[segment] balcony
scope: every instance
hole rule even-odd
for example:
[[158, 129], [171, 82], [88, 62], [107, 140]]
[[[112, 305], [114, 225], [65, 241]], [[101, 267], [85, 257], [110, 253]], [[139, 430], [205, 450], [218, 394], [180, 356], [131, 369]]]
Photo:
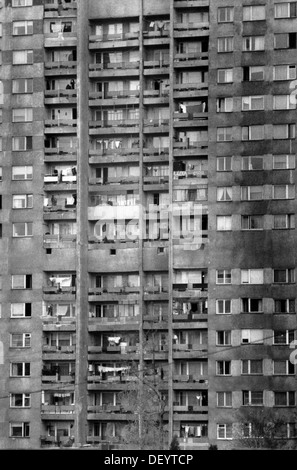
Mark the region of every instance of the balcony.
[[45, 120], [45, 134], [63, 134], [76, 133], [77, 131], [77, 120], [75, 119], [68, 119], [62, 120], [53, 119], [51, 120]]
[[143, 96], [144, 98], [144, 105], [161, 104], [169, 104], [169, 89], [167, 90], [144, 90]]
[[64, 47], [69, 47], [76, 46], [77, 44], [77, 33], [75, 32], [57, 32], [59, 33], [54, 33], [44, 34], [44, 47], [47, 48]]
[[140, 287], [123, 287], [116, 288], [110, 288], [106, 289], [100, 288], [89, 288], [89, 294], [88, 298], [89, 302], [101, 300], [99, 301], [107, 301], [118, 300], [119, 298], [124, 299], [131, 299], [139, 296], [140, 291]]
[[163, 314], [159, 315], [155, 314], [144, 314], [143, 317], [143, 328], [147, 330], [152, 330], [159, 329], [157, 330], [163, 329], [167, 330], [168, 328], [168, 314]]
[[174, 37], [177, 38], [193, 37], [197, 38], [198, 37], [209, 36], [209, 22], [201, 23], [180, 23], [176, 22], [175, 24], [174, 22]]
[[107, 204], [99, 204], [94, 207], [88, 207], [88, 219], [92, 221], [93, 220], [98, 221], [99, 219], [106, 218], [111, 220], [120, 219], [118, 220], [127, 219], [125, 220], [138, 219], [139, 217], [139, 205], [125, 205], [127, 206], [121, 205], [115, 206]]
[[128, 119], [123, 119], [104, 121], [106, 120], [90, 121], [89, 124], [89, 135], [104, 135], [135, 134], [139, 134], [139, 119], [132, 119], [126, 118]]
[[139, 163], [139, 146], [138, 144], [133, 147], [128, 147], [124, 148], [122, 147], [111, 149], [107, 148], [99, 149], [93, 149], [89, 150], [89, 164], [99, 164], [110, 163], [110, 158], [116, 157], [117, 163], [130, 162], [135, 162]]
[[189, 92], [191, 93], [191, 97], [202, 97], [200, 96], [207, 97], [208, 95], [208, 84], [207, 82], [204, 82], [200, 83], [183, 83], [174, 85], [173, 89], [174, 91], [174, 98], [189, 98]]
[[195, 67], [204, 67], [202, 66], [208, 67], [208, 52], [204, 53], [200, 53], [199, 52], [195, 53], [176, 53], [174, 56], [174, 68]]
[[[145, 176], [144, 178], [143, 176], [143, 181], [144, 185], [149, 187], [151, 185], [162, 185], [166, 183], [167, 185], [169, 182], [169, 176]], [[144, 189], [145, 191], [145, 186]]]
[[208, 113], [183, 113], [175, 112], [174, 115], [174, 120], [173, 124], [175, 128], [185, 128], [198, 127], [202, 126], [203, 127], [208, 126]]
[[[45, 15], [46, 18], [49, 17], [51, 18], [57, 16], [73, 16], [76, 15], [77, 6], [77, 2], [72, 0], [63, 2], [63, 5], [59, 4], [57, 0], [46, 0], [44, 5]], [[58, 15], [58, 11], [59, 11], [59, 15]]]
[[110, 91], [103, 94], [102, 92], [89, 92], [89, 106], [100, 106], [104, 105], [108, 106], [113, 105], [125, 105], [129, 104], [132, 105], [139, 104], [139, 90], [124, 90], [120, 91], [113, 91], [115, 92]]
[[43, 370], [42, 372], [41, 381], [42, 379], [42, 384], [51, 384], [51, 383], [55, 384], [55, 388], [56, 387], [58, 383], [62, 383], [66, 385], [69, 384], [74, 384], [75, 380], [75, 374], [63, 375], [55, 374], [54, 371], [47, 371]]
[[63, 235], [45, 234], [43, 240], [45, 249], [46, 248], [61, 248], [59, 249], [68, 248], [76, 248], [76, 234], [68, 235]]
[[177, 8], [195, 8], [208, 7], [210, 2], [208, 1], [210, 0], [174, 0], [174, 7]]
[[173, 148], [173, 153], [174, 157], [185, 157], [192, 156], [207, 155], [208, 153], [208, 141], [195, 141], [187, 142], [182, 141], [184, 142], [175, 142]]
[[77, 67], [77, 62], [75, 61], [53, 61], [49, 62], [45, 62], [45, 76], [52, 76], [67, 75], [74, 76], [76, 75]]
[[205, 376], [197, 374], [198, 375], [192, 374], [173, 374], [173, 382], [177, 382], [182, 384], [187, 383], [196, 383], [208, 385], [208, 376]]
[[138, 329], [139, 327], [140, 315], [134, 316], [130, 316], [122, 317], [124, 316], [110, 317], [92, 317], [93, 313], [90, 313], [88, 328], [89, 332], [101, 331], [105, 328], [112, 331], [113, 328], [116, 328], [117, 331], [122, 328], [125, 330], [130, 329]]
[[145, 163], [164, 162], [168, 162], [169, 160], [169, 148], [167, 147], [160, 147], [156, 148], [151, 146], [152, 147], [147, 147], [143, 148], [143, 159]]
[[182, 183], [188, 183], [192, 185], [194, 182], [197, 185], [206, 183], [206, 181], [208, 177], [208, 172], [205, 170], [198, 171], [192, 170], [186, 170], [184, 171], [174, 171], [173, 174], [173, 185], [177, 187]]
[[133, 76], [131, 77], [139, 76], [139, 70], [140, 62], [138, 61], [131, 62], [127, 61], [123, 61], [119, 62], [113, 62], [101, 64], [89, 64], [89, 78], [97, 78], [120, 77]]
[[169, 61], [168, 59], [165, 59], [161, 60], [156, 60], [144, 61], [144, 74], [145, 76], [156, 75], [165, 74], [169, 75]]
[[103, 49], [106, 50], [111, 49], [115, 49], [130, 48], [139, 47], [139, 32], [128, 32], [124, 33], [113, 34], [99, 35], [89, 35], [89, 50], [99, 50]]
[[124, 188], [128, 190], [131, 189], [137, 189], [139, 184], [139, 177], [137, 176], [122, 176], [120, 177], [109, 177], [108, 180], [103, 183], [103, 178], [89, 178], [89, 184], [92, 185], [98, 185], [103, 186], [103, 188], [99, 188], [108, 191], [109, 193], [110, 188], [113, 192], [115, 188], [114, 185], [131, 185], [131, 188]]
[[45, 98], [44, 101], [45, 105], [56, 104], [73, 104], [77, 103], [77, 94], [76, 90], [61, 89], [59, 90], [46, 90], [44, 96], [45, 94]]
[[173, 297], [177, 299], [180, 298], [186, 298], [190, 299], [195, 298], [207, 298], [208, 296], [208, 291], [207, 286], [203, 285], [199, 287], [193, 287], [193, 285], [189, 284], [188, 285], [184, 284], [180, 284], [180, 285], [175, 284], [174, 286], [173, 284]]
[[52, 415], [60, 415], [64, 414], [68, 416], [66, 417], [71, 419], [72, 418], [67, 415], [71, 415], [75, 413], [75, 405], [52, 405], [42, 404], [41, 407], [41, 416], [43, 420], [44, 418], [43, 414], [44, 415], [51, 415], [48, 419], [53, 419], [57, 418], [53, 416]]

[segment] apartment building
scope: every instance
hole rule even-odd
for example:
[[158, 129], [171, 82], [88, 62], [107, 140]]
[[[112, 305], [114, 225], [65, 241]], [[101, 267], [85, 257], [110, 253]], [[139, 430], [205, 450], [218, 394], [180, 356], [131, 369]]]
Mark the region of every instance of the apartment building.
[[[0, 164], [0, 325], [0, 449], [34, 449], [62, 445], [121, 446], [121, 436], [133, 413], [123, 411], [118, 396], [132, 382], [136, 387], [157, 381], [165, 404], [164, 426], [168, 443], [176, 434], [182, 450], [208, 449], [210, 443], [226, 450], [237, 446], [234, 432], [241, 409], [269, 409], [287, 419], [280, 437], [293, 443], [297, 436], [294, 414], [296, 407], [296, 367], [290, 362], [291, 344], [296, 339], [296, 99], [296, 2], [273, 0], [134, 0], [119, 2], [115, 0], [2, 0], [0, 6], [1, 35], [0, 96], [1, 113]], [[250, 423], [245, 423], [245, 437], [252, 433]]]

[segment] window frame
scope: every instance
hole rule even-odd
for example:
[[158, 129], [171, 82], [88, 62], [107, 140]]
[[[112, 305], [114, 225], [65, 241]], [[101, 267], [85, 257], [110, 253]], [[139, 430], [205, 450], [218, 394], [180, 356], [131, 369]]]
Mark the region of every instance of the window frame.
[[[234, 7], [232, 6], [226, 6], [224, 7], [218, 7], [217, 14], [218, 12], [217, 18], [217, 22], [220, 23], [230, 23], [234, 22]], [[224, 16], [225, 19], [221, 19], [221, 16]], [[224, 10], [224, 15], [221, 15], [221, 12], [222, 14]], [[230, 17], [230, 19], [227, 18]]]
[[[242, 359], [241, 362], [241, 375], [247, 376], [248, 375], [257, 375], [262, 376], [264, 368], [263, 367], [263, 359]], [[260, 372], [256, 372], [252, 371], [253, 362], [261, 363], [261, 368]], [[247, 366], [247, 372], [244, 371], [245, 365]]]
[[[13, 230], [12, 237], [15, 238], [29, 238], [33, 237], [33, 222], [14, 222], [12, 225]], [[21, 226], [23, 224], [24, 226], [24, 234], [18, 235], [18, 234], [16, 226], [19, 225]]]
[[[31, 341], [32, 337], [31, 333], [10, 333], [10, 348], [15, 349], [19, 349], [30, 348], [31, 346]], [[21, 345], [16, 345], [12, 344], [17, 340], [12, 337], [14, 336], [18, 336], [22, 337]]]
[[[12, 209], [18, 210], [27, 209], [32, 209], [33, 207], [33, 194], [13, 194], [12, 197]], [[18, 200], [21, 200], [25, 202], [25, 205], [22, 207], [17, 207], [13, 204]]]
[[[25, 49], [23, 50], [13, 50], [12, 53], [12, 64], [15, 65], [32, 65], [34, 62], [34, 54], [33, 49]], [[26, 61], [24, 62], [22, 62], [16, 61], [16, 57], [22, 52], [24, 53], [26, 57]]]
[[[13, 378], [30, 377], [31, 375], [31, 363], [29, 362], [10, 362], [10, 377]], [[21, 364], [21, 368], [22, 370], [20, 375], [13, 375], [13, 371], [14, 365], [18, 365], [18, 368]]]
[[[12, 36], [18, 36], [33, 35], [33, 20], [17, 20], [12, 22]], [[22, 30], [23, 27], [23, 31], [24, 32], [19, 32], [19, 28], [20, 29]]]
[[[216, 284], [221, 285], [228, 284], [226, 285], [231, 285], [232, 283], [232, 273], [231, 269], [217, 269], [216, 274]], [[224, 282], [218, 282], [219, 276], [219, 272], [222, 272], [223, 276], [223, 280]], [[230, 282], [225, 282], [228, 279], [230, 279]], [[230, 271], [230, 277], [228, 274]]]
[[[216, 171], [219, 172], [227, 172], [232, 171], [233, 156], [220, 156], [216, 158], [217, 166]], [[223, 162], [223, 169], [219, 168], [220, 167], [219, 163], [220, 163]], [[230, 162], [230, 165], [227, 164], [227, 162]]]
[[[233, 438], [233, 427], [232, 423], [228, 423], [222, 424], [217, 423], [217, 439], [220, 440], [232, 440]], [[224, 432], [223, 433], [223, 438], [220, 434], [220, 431]], [[231, 431], [231, 438], [230, 435], [230, 429]]]
[[[16, 79], [12, 79], [12, 94], [32, 94], [33, 92], [33, 87], [34, 83], [33, 82], [33, 78], [14, 78]], [[17, 84], [20, 83], [24, 83], [24, 90], [20, 91], [19, 92]]]
[[[19, 438], [23, 439], [26, 438], [30, 438], [30, 422], [10, 422], [10, 432], [9, 437], [14, 439]], [[13, 432], [14, 427], [17, 427], [21, 429], [21, 435], [15, 434]]]
[[[253, 36], [254, 35], [250, 36], [242, 36], [242, 52], [261, 52], [265, 51], [265, 35]], [[261, 44], [257, 45], [257, 41], [261, 42]], [[262, 39], [261, 40], [261, 41], [258, 40]]]
[[[15, 7], [26, 7], [33, 6], [33, 0], [12, 0], [12, 5], [10, 6]], [[17, 3], [21, 3], [22, 4], [17, 4]]]
[[[265, 21], [266, 17], [266, 10], [265, 5], [244, 5], [242, 8], [242, 14], [243, 12], [242, 20], [243, 22], [256, 21]], [[264, 18], [258, 16], [259, 14], [258, 9], [260, 8], [263, 7], [264, 9]], [[245, 18], [245, 12], [246, 12], [250, 13], [248, 14], [249, 18]]]
[[[216, 392], [217, 400], [217, 407], [222, 408], [232, 408], [232, 401], [233, 403], [232, 396], [232, 392], [230, 391], [218, 391]], [[224, 403], [222, 404], [219, 403], [220, 399], [220, 398], [221, 395], [223, 398], [222, 402]], [[230, 404], [227, 403], [230, 401]], [[229, 396], [229, 398], [226, 397]]]
[[[10, 393], [10, 408], [14, 408], [12, 409], [19, 408], [31, 408], [31, 394], [29, 393]], [[13, 401], [15, 400], [17, 395], [19, 395], [21, 398], [22, 404], [20, 405], [13, 405]], [[27, 404], [26, 402], [27, 400]]]
[[[32, 316], [32, 303], [28, 302], [12, 302], [11, 305], [10, 314], [10, 318], [31, 318]], [[21, 314], [14, 314], [13, 311], [13, 306], [16, 305], [23, 305], [22, 312]], [[30, 305], [30, 307], [26, 307], [26, 305]]]
[[[251, 390], [243, 390], [242, 393], [242, 406], [264, 406], [264, 391], [262, 390], [257, 391]], [[252, 396], [255, 394], [262, 394], [262, 401], [259, 403], [255, 403], [255, 397]], [[246, 400], [247, 398], [248, 402], [246, 404]]]

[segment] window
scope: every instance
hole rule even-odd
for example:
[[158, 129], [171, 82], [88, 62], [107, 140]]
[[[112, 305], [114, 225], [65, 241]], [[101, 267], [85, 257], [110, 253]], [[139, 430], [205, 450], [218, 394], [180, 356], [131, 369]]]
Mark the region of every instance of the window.
[[274, 95], [273, 98], [273, 109], [276, 110], [283, 110], [296, 109], [296, 104], [290, 100], [290, 95]]
[[274, 405], [277, 406], [295, 406], [295, 392], [293, 391], [287, 391], [283, 392], [281, 391], [278, 391], [274, 392]]
[[249, 111], [264, 110], [264, 96], [244, 96], [246, 97], [242, 97], [242, 110], [245, 111]]
[[233, 22], [234, 16], [234, 8], [232, 7], [222, 7], [218, 8], [218, 23], [229, 22]]
[[15, 209], [19, 209], [32, 208], [33, 206], [33, 196], [32, 194], [29, 194], [25, 195], [13, 195], [12, 198], [12, 207]]
[[33, 108], [18, 108], [12, 110], [12, 122], [31, 122], [33, 119]]
[[23, 333], [21, 334], [11, 334], [10, 337], [10, 347], [13, 348], [26, 348], [31, 346], [31, 334], [29, 333]]
[[241, 343], [244, 344], [263, 344], [263, 330], [259, 329], [244, 329], [242, 330], [241, 331]]
[[2, 182], [2, 167], [0, 167], [0, 182]]
[[263, 301], [262, 299], [252, 298], [242, 298], [241, 301], [241, 309], [242, 313], [262, 313], [263, 311]]
[[295, 195], [295, 185], [274, 185], [273, 188], [273, 199], [294, 199]]
[[33, 223], [31, 222], [21, 222], [17, 223], [14, 223], [13, 226], [13, 237], [31, 237], [33, 234]]
[[244, 156], [241, 161], [242, 163], [242, 170], [245, 171], [252, 171], [263, 170], [264, 166], [264, 161], [262, 156]]
[[217, 331], [216, 334], [216, 345], [231, 345], [231, 331]]
[[25, 78], [20, 78], [18, 79], [13, 79], [12, 82], [12, 93], [14, 94], [27, 93], [33, 93], [33, 79]]
[[263, 215], [245, 215], [241, 216], [241, 229], [244, 230], [263, 230], [263, 222], [264, 218]]
[[274, 269], [273, 272], [273, 282], [276, 283], [294, 283], [295, 281], [295, 269]]
[[264, 405], [264, 395], [263, 391], [243, 391], [242, 394], [242, 404], [245, 406], [251, 405], [254, 406], [259, 406]]
[[223, 269], [219, 270], [217, 270], [216, 283], [219, 284], [231, 284], [231, 270]]
[[227, 69], [218, 69], [217, 74], [217, 82], [220, 83], [232, 83], [233, 81], [233, 69], [231, 68]]
[[10, 366], [10, 376], [13, 377], [21, 377], [30, 376], [30, 363], [18, 362], [20, 363], [11, 363]]
[[259, 374], [259, 375], [263, 374], [263, 360], [259, 360], [255, 359], [257, 360], [242, 360], [241, 363], [241, 373], [242, 375], [246, 375]]
[[296, 77], [296, 65], [277, 65], [273, 67], [273, 78], [275, 81], [284, 80], [294, 80]]
[[263, 36], [252, 36], [248, 37], [244, 37], [243, 40], [243, 51], [264, 51], [265, 47], [265, 37]]
[[217, 367], [216, 369], [217, 371], [217, 375], [231, 375], [231, 361], [217, 361], [216, 363]]
[[295, 375], [295, 365], [290, 362], [291, 361], [285, 360], [274, 360], [273, 363], [273, 371], [274, 375]]
[[25, 393], [14, 393], [10, 394], [10, 407], [13, 408], [29, 408], [31, 405], [31, 394]]
[[232, 216], [217, 216], [217, 230], [220, 231], [228, 231], [232, 229]]
[[231, 156], [227, 156], [225, 157], [218, 157], [217, 160], [217, 171], [232, 171], [232, 158]]
[[253, 125], [249, 126], [243, 126], [242, 129], [242, 140], [248, 141], [257, 140], [263, 140], [265, 137], [265, 130], [264, 125]]
[[11, 306], [11, 318], [16, 318], [31, 317], [31, 313], [32, 307], [31, 303], [12, 303]]
[[222, 37], [218, 38], [218, 53], [234, 52], [234, 38], [232, 37]]
[[263, 198], [263, 186], [245, 186], [241, 187], [241, 200], [262, 200]]
[[242, 269], [241, 272], [241, 283], [244, 284], [263, 284], [264, 282], [264, 274], [263, 269]]
[[221, 128], [217, 128], [217, 141], [219, 142], [232, 141], [232, 127], [219, 127]]
[[297, 4], [296, 2], [287, 2], [283, 3], [276, 3], [275, 6], [275, 13], [274, 15], [275, 19], [286, 18], [296, 18], [297, 14], [296, 6]]
[[231, 97], [227, 98], [218, 98], [217, 101], [217, 112], [232, 112], [233, 110], [233, 98]]
[[243, 6], [243, 21], [250, 21], [265, 20], [265, 5], [257, 5], [253, 6]]
[[216, 313], [219, 314], [231, 314], [232, 312], [232, 304], [231, 300], [227, 299], [220, 299], [216, 301]]
[[288, 155], [273, 155], [273, 169], [294, 169], [295, 167], [295, 155], [290, 154]]
[[282, 314], [295, 313], [295, 299], [275, 299], [274, 302], [274, 313], [278, 314]]
[[295, 139], [295, 124], [281, 124], [279, 125], [273, 125], [273, 139]]
[[27, 20], [23, 21], [14, 21], [13, 23], [13, 27], [12, 34], [15, 35], [32, 35], [33, 33], [33, 21], [30, 21]]
[[31, 166], [14, 166], [16, 167], [12, 167], [12, 180], [32, 180], [33, 176], [33, 167]]
[[30, 436], [30, 423], [26, 422], [20, 422], [16, 423], [10, 423], [10, 437], [17, 438], [25, 438]]
[[232, 424], [217, 424], [217, 439], [232, 439], [233, 433], [232, 428]]
[[33, 0], [12, 0], [12, 7], [16, 7], [31, 6], [33, 5]]
[[21, 136], [17, 137], [13, 137], [12, 140], [12, 150], [15, 151], [21, 151], [32, 150], [33, 146], [33, 140], [32, 136]]
[[296, 49], [297, 41], [296, 42], [297, 34], [297, 33], [293, 32], [289, 32], [291, 33], [280, 33], [274, 34], [274, 48], [277, 49]]
[[294, 330], [274, 330], [274, 337], [273, 344], [278, 345], [289, 345], [295, 339], [294, 336]]
[[31, 289], [32, 287], [32, 275], [30, 274], [24, 274], [26, 275], [20, 274], [21, 275], [16, 274], [14, 275], [12, 275], [12, 289]]
[[217, 201], [231, 201], [232, 199], [232, 187], [219, 187], [221, 188], [217, 188]]
[[295, 227], [295, 215], [293, 214], [281, 214], [279, 215], [274, 215], [273, 218], [273, 228], [276, 229], [294, 229]]
[[13, 65], [20, 65], [33, 64], [33, 50], [21, 50], [19, 51], [13, 51], [12, 61]]
[[232, 407], [232, 392], [217, 392], [217, 406], [220, 407]]
[[243, 81], [263, 81], [264, 79], [264, 73], [265, 67], [263, 66], [247, 66], [243, 67]]

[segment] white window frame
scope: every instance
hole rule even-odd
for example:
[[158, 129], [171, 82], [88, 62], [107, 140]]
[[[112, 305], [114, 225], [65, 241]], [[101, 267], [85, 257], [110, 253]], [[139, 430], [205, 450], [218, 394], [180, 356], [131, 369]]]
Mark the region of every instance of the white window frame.
[[[241, 200], [244, 201], [254, 201], [263, 200], [264, 192], [264, 187], [259, 185], [255, 186], [241, 186]], [[260, 190], [259, 190], [261, 187], [261, 193]], [[256, 196], [256, 197], [253, 196], [257, 195]]]
[[[294, 101], [296, 100], [291, 100], [291, 95], [279, 94], [281, 95], [273, 95], [273, 110], [287, 110], [296, 109], [296, 104]], [[279, 100], [279, 104], [278, 102]]]
[[[241, 375], [263, 375], [263, 360], [261, 359], [242, 359], [241, 362]], [[260, 372], [256, 372], [252, 371], [252, 364], [254, 361], [259, 362], [261, 362], [261, 365], [262, 367]], [[244, 371], [244, 363], [246, 363], [247, 367], [247, 372]]]
[[[264, 406], [264, 391], [262, 390], [253, 391], [251, 390], [243, 390], [242, 393], [242, 406]], [[261, 403], [256, 403], [255, 404], [253, 395], [255, 394], [259, 394], [260, 392], [262, 395], [262, 399]], [[246, 403], [244, 403], [245, 400], [244, 395], [247, 394], [248, 402]]]
[[[256, 231], [260, 231], [264, 229], [264, 215], [258, 215], [252, 214], [254, 215], [241, 215], [241, 230], [246, 231], [252, 231], [250, 230]], [[261, 227], [257, 227], [253, 226], [254, 222], [253, 223], [254, 218], [261, 218], [262, 224], [262, 226]], [[247, 222], [247, 227], [244, 227], [244, 220], [248, 221]]]
[[[295, 365], [290, 362], [289, 360], [275, 359], [273, 361], [273, 375], [282, 376], [290, 376], [295, 375]], [[276, 372], [275, 369], [276, 362], [280, 362], [285, 363], [285, 371], [284, 373]], [[289, 368], [294, 369], [290, 372]]]
[[232, 229], [232, 216], [230, 215], [226, 215], [222, 216], [217, 216], [216, 220], [217, 222], [216, 230], [219, 231], [231, 231]]
[[[30, 408], [31, 406], [31, 394], [29, 393], [10, 393], [10, 408]], [[14, 405], [13, 403], [17, 394], [21, 396], [22, 404], [20, 405]]]
[[[274, 230], [280, 230], [295, 229], [295, 214], [274, 214], [274, 218], [273, 227]], [[276, 226], [275, 221], [276, 223], [276, 217], [282, 217], [285, 223], [281, 226]]]
[[12, 0], [12, 7], [24, 7], [33, 6], [33, 0]]
[[[20, 78], [16, 79], [13, 79], [12, 82], [12, 94], [29, 94], [33, 93], [33, 79], [31, 78]], [[18, 85], [21, 83], [24, 85], [24, 89], [20, 89], [22, 90], [20, 92], [18, 88], [23, 88]]]
[[233, 127], [231, 126], [228, 126], [224, 127], [218, 127], [217, 130], [217, 142], [229, 142], [233, 140]]
[[[13, 52], [12, 61], [13, 65], [32, 65], [33, 63], [33, 50], [16, 50], [14, 51]], [[20, 53], [24, 53], [24, 60], [26, 61], [19, 61], [22, 59], [17, 59], [18, 55], [20, 55]]]
[[[273, 127], [273, 139], [275, 140], [294, 139], [295, 139], [296, 133], [296, 125], [292, 123], [293, 124], [278, 124], [280, 125], [274, 124]], [[285, 136], [277, 137], [275, 136], [274, 131], [278, 128], [283, 128], [285, 131]]]
[[[15, 209], [19, 210], [20, 209], [29, 209], [33, 208], [33, 194], [19, 194], [17, 195], [12, 195], [12, 208]], [[20, 201], [24, 203], [24, 205], [20, 207], [18, 205], [17, 201]]]
[[[254, 329], [249, 328], [245, 329], [241, 329], [241, 344], [263, 344], [264, 342], [264, 333], [262, 329]], [[253, 335], [255, 335], [257, 339], [259, 336], [259, 339], [255, 340], [253, 339]], [[261, 334], [258, 333], [261, 332]]]
[[[296, 13], [295, 15], [291, 15], [291, 5], [295, 4], [295, 12], [297, 9], [296, 2], [286, 2], [282, 3], [275, 3], [274, 6], [274, 19], [279, 19], [296, 18]], [[284, 8], [285, 6], [286, 8], [286, 12], [283, 16], [282, 12], [281, 14], [278, 14], [278, 7]]]
[[22, 20], [18, 21], [13, 21], [12, 35], [14, 36], [33, 35], [33, 20]]
[[[232, 284], [232, 271], [228, 269], [220, 269], [216, 271], [216, 284], [223, 285], [225, 284], [230, 285]], [[219, 278], [219, 272], [222, 272], [223, 276], [223, 280], [224, 282], [218, 282]], [[230, 277], [227, 277], [227, 275], [230, 271]], [[228, 279], [230, 279], [230, 282], [225, 282]]]
[[[296, 299], [289, 299], [291, 298], [283, 299], [279, 299], [275, 298], [274, 301], [274, 313], [277, 314], [286, 314], [284, 315], [291, 314], [295, 314], [296, 311], [295, 306]], [[285, 311], [282, 311], [276, 307], [276, 302], [285, 302]], [[290, 304], [291, 302], [293, 305], [293, 311], [291, 311]]]
[[[273, 272], [273, 283], [276, 284], [282, 284], [287, 283], [292, 284], [290, 283], [295, 283], [295, 268], [288, 268], [286, 269], [274, 269]], [[275, 272], [277, 271], [285, 271], [286, 279], [285, 281], [275, 281]]]
[[220, 113], [229, 113], [233, 111], [233, 97], [219, 97], [221, 98], [217, 98], [217, 112]]
[[[32, 180], [33, 178], [33, 166], [29, 165], [30, 166], [13, 166], [12, 169], [12, 179], [13, 181], [17, 181]], [[23, 168], [24, 170], [24, 178], [16, 178], [17, 175], [14, 174], [14, 169], [16, 168]]]
[[224, 187], [217, 187], [217, 201], [220, 202], [227, 202], [232, 201], [232, 186]]
[[[10, 318], [31, 318], [32, 316], [32, 303], [31, 306], [31, 313], [30, 315], [26, 315], [26, 302], [12, 302], [11, 305], [11, 313]], [[21, 305], [24, 307], [20, 308], [20, 313], [14, 313], [14, 306], [16, 306], [16, 305], [20, 306]]]
[[[241, 312], [244, 313], [252, 313], [250, 314], [259, 313], [263, 313], [263, 299], [261, 298], [241, 298]], [[256, 300], [261, 302], [261, 310], [252, 310], [251, 303], [253, 301], [255, 301]], [[248, 312], [244, 311], [244, 307], [243, 304], [244, 299], [247, 299], [248, 303]]]
[[[242, 129], [242, 140], [245, 141], [257, 141], [264, 140], [265, 138], [265, 129], [264, 125], [253, 125], [249, 126], [243, 126]], [[255, 139], [254, 133], [257, 129], [262, 131], [260, 136], [256, 138]]]
[[[234, 21], [234, 7], [219, 7], [218, 10], [218, 23], [229, 23]], [[225, 18], [223, 19], [222, 20], [222, 15]]]
[[[221, 157], [217, 157], [217, 172], [225, 172], [232, 171], [232, 166], [233, 160], [232, 156], [227, 156]], [[221, 166], [220, 163], [223, 163], [221, 169], [220, 166]]]
[[[274, 394], [274, 406], [277, 407], [281, 407], [296, 406], [296, 395], [295, 391], [285, 391], [279, 390], [273, 392]], [[286, 404], [282, 405], [280, 404], [276, 404], [276, 393], [279, 393], [286, 394]], [[290, 404], [290, 393], [294, 398], [294, 403], [292, 404]]]
[[[297, 68], [295, 64], [290, 64], [292, 65], [275, 65], [273, 68], [273, 80], [276, 81], [292, 80], [296, 79], [297, 75], [296, 72], [296, 68]], [[285, 71], [285, 78], [276, 78], [278, 68], [279, 70], [282, 68], [286, 68]]]
[[[294, 330], [273, 330], [273, 345], [281, 346], [284, 345], [286, 346], [290, 344], [291, 341], [295, 339], [296, 335]], [[277, 332], [281, 332], [285, 334], [285, 342], [275, 342]]]
[[[294, 154], [274, 154], [273, 157], [273, 169], [276, 170], [280, 170], [295, 169], [296, 165], [295, 156]], [[279, 159], [279, 163], [283, 159], [283, 163], [281, 163], [283, 166], [280, 166], [280, 163], [278, 165], [277, 163], [277, 159]]]
[[[232, 342], [232, 331], [230, 330], [222, 330], [220, 331], [216, 331], [216, 346], [231, 346]], [[222, 336], [222, 341], [224, 342], [220, 342], [220, 336]]]
[[[261, 156], [242, 156], [241, 161], [241, 170], [244, 171], [263, 171], [264, 167], [264, 160], [263, 156], [259, 155]], [[255, 162], [260, 161], [262, 162], [262, 164], [261, 168], [254, 168], [253, 165], [253, 161]]]
[[[10, 422], [10, 432], [9, 437], [12, 438], [16, 439], [21, 438], [29, 438], [30, 436], [30, 423], [28, 422]], [[17, 427], [21, 429], [21, 435], [15, 435], [13, 432], [13, 428], [15, 428]]]
[[[241, 284], [245, 285], [246, 284], [264, 285], [264, 270], [262, 269], [241, 269]], [[261, 274], [262, 272], [262, 282], [254, 282], [253, 278], [253, 274], [254, 276], [256, 273], [256, 277]], [[248, 279], [246, 280], [248, 281], [244, 281], [244, 278]]]
[[223, 69], [218, 69], [217, 72], [217, 82], [218, 84], [222, 84], [233, 83], [234, 77], [234, 72], [233, 68], [227, 68]]
[[233, 52], [234, 50], [234, 37], [232, 36], [228, 36], [224, 37], [218, 37], [217, 45], [217, 49], [218, 53], [226, 53]]
[[16, 108], [12, 109], [12, 121], [13, 123], [28, 122], [32, 122], [33, 120], [33, 108]]
[[[33, 222], [15, 222], [17, 223], [13, 223], [13, 238], [26, 238], [33, 237]], [[24, 224], [24, 234], [20, 235], [18, 235], [16, 228], [17, 225], [21, 225], [19, 224]]]
[[[10, 336], [10, 348], [18, 349], [23, 348], [30, 348], [31, 346], [31, 333], [11, 333]], [[13, 336], [20, 336], [22, 340], [22, 344], [19, 346], [20, 345], [16, 346], [13, 345], [13, 340], [14, 342]]]
[[[12, 151], [18, 151], [22, 152], [23, 151], [32, 150], [33, 148], [33, 137], [31, 136], [13, 136], [12, 141]], [[30, 146], [29, 144], [30, 142]], [[23, 147], [22, 145], [23, 143]]]
[[[232, 366], [231, 360], [222, 360], [220, 361], [216, 361], [216, 375], [219, 376], [231, 376], [232, 374], [231, 366]], [[219, 373], [220, 365], [218, 364], [222, 363], [224, 369], [222, 374]], [[226, 373], [226, 369], [227, 371], [229, 368], [229, 373]], [[228, 367], [227, 365], [228, 363]]]
[[[243, 6], [243, 22], [248, 21], [263, 21], [267, 18], [266, 17], [265, 5], [251, 5], [247, 6]], [[264, 14], [263, 16], [262, 12], [264, 8]], [[261, 13], [260, 14], [259, 9], [261, 9]]]
[[[242, 99], [242, 111], [255, 111], [264, 110], [264, 95], [254, 95], [252, 96], [243, 96]], [[259, 106], [259, 104], [260, 100], [261, 102]]]
[[265, 49], [265, 36], [244, 36], [243, 39], [243, 46], [242, 48], [243, 52], [253, 52], [264, 51]]
[[[30, 377], [31, 375], [31, 366], [29, 367], [30, 369], [30, 373], [28, 374], [26, 374], [26, 364], [29, 364], [30, 366], [30, 363], [20, 362], [11, 362], [10, 365], [10, 377]], [[15, 364], [22, 364], [22, 370], [21, 375], [13, 375], [13, 365]]]
[[[216, 314], [220, 314], [227, 315], [232, 314], [232, 300], [230, 299], [217, 299], [216, 302]], [[231, 303], [230, 304], [226, 310], [226, 307], [227, 303]], [[222, 305], [222, 309], [221, 307]], [[227, 310], [229, 311], [226, 311]]]
[[[273, 185], [272, 188], [272, 198], [275, 199], [281, 200], [294, 199], [295, 197], [295, 185], [293, 184], [291, 185]], [[281, 188], [279, 187], [284, 187], [285, 189], [285, 197], [279, 198], [281, 197], [277, 197], [275, 193], [276, 193], [277, 188]]]
[[[216, 393], [217, 397], [217, 407], [224, 408], [232, 408], [232, 392], [230, 391], [220, 391]], [[222, 398], [223, 404], [220, 404], [220, 395]], [[226, 404], [228, 403], [231, 397], [230, 404]], [[229, 396], [229, 399], [226, 397]]]
[[[229, 424], [217, 424], [217, 439], [220, 440], [232, 440], [233, 438], [233, 427], [232, 423], [227, 423]], [[231, 429], [231, 438], [230, 435], [230, 427]], [[222, 431], [222, 435], [221, 433]]]

